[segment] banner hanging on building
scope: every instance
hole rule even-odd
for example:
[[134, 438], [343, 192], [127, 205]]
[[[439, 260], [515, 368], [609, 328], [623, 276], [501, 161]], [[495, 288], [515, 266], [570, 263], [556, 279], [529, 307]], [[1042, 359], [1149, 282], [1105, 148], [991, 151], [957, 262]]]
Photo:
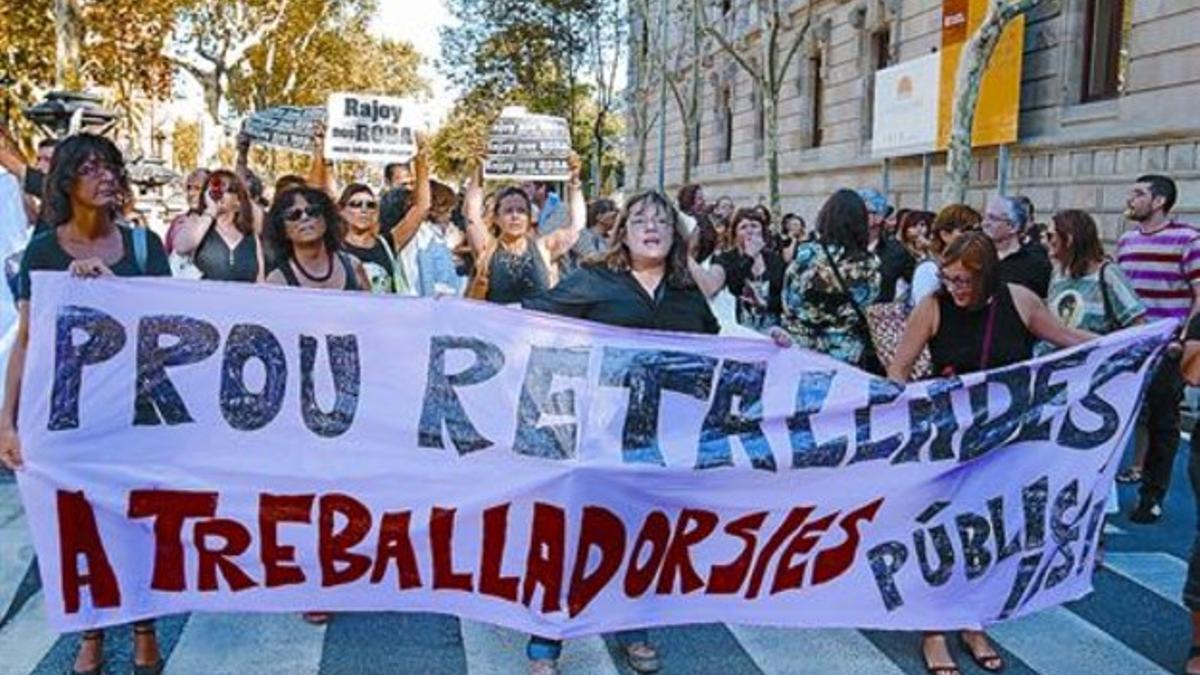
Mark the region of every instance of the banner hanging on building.
[[747, 340], [623, 330], [456, 299], [415, 299], [214, 283], [198, 294], [194, 282], [171, 280], [83, 280], [37, 272], [19, 420], [27, 465], [18, 477], [36, 546], [50, 622], [63, 632], [185, 611], [433, 611], [455, 614], [545, 636], [572, 637], [629, 627], [717, 621], [807, 627], [863, 627], [917, 630], [978, 626], [1063, 603], [1087, 594], [1107, 496], [1148, 373], [1173, 326], [1166, 322], [1135, 328], [1059, 354], [987, 373], [900, 387], [811, 352]]
[[[972, 147], [982, 147], [1012, 143], [1017, 141], [1025, 27], [1025, 17], [1021, 15], [1012, 20], [1004, 30], [984, 71], [977, 103], [972, 131]], [[989, 0], [943, 0], [941, 65], [938, 124], [938, 150], [948, 148], [956, 89], [956, 77], [964, 46], [983, 21], [988, 11]]]
[[368, 94], [346, 93], [330, 94], [327, 106], [327, 127], [325, 141], [325, 156], [331, 160], [354, 160], [378, 164], [409, 161], [416, 152], [416, 129], [421, 123], [417, 104], [409, 99]]

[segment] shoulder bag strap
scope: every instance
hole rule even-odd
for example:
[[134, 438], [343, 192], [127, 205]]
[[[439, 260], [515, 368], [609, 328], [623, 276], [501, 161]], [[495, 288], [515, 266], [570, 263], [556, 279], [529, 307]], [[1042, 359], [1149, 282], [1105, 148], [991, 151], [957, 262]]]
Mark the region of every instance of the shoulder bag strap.
[[980, 366], [980, 370], [987, 370], [988, 364], [992, 350], [995, 322], [998, 307], [1000, 300], [998, 295], [991, 301], [986, 322], [981, 355]]
[[869, 321], [864, 311], [854, 299], [838, 267], [837, 261], [833, 257], [828, 250], [824, 242], [819, 242], [821, 249], [829, 262], [839, 287], [846, 299], [853, 309], [859, 320], [870, 349], [878, 355], [878, 353], [870, 327]]
[[134, 250], [135, 260], [139, 273], [144, 275], [146, 271], [148, 256], [148, 241], [146, 229], [141, 227], [134, 227], [132, 230], [132, 241]]

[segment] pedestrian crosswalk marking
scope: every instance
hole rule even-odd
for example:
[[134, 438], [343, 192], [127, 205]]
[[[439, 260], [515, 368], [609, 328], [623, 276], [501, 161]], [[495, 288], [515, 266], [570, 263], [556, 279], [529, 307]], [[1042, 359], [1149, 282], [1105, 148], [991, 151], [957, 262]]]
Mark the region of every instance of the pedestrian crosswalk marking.
[[1142, 586], [1173, 604], [1182, 605], [1182, 593], [1187, 573], [1187, 562], [1167, 553], [1155, 552], [1124, 553], [1111, 552], [1104, 557], [1104, 566]]
[[834, 675], [855, 675], [869, 672], [873, 675], [901, 675], [904, 671], [895, 665], [859, 631], [851, 629], [800, 630], [787, 628], [727, 625], [729, 629], [758, 668], [768, 675], [795, 673], [798, 664], [804, 664], [804, 671]]
[[297, 613], [277, 614], [248, 614], [192, 613], [163, 672], [167, 675], [266, 673], [286, 673], [290, 675], [318, 675], [324, 646], [325, 627], [307, 624]]
[[[509, 675], [528, 671], [526, 649], [528, 635], [502, 627], [464, 619], [461, 623], [462, 638], [467, 664], [467, 672], [471, 675]], [[567, 640], [564, 645], [559, 663], [562, 675], [618, 675], [618, 671], [603, 639], [599, 636]]]
[[25, 519], [18, 489], [16, 483], [0, 483], [0, 617], [5, 616], [10, 607], [34, 557], [34, 549]]
[[990, 627], [988, 633], [999, 644], [1037, 672], [1047, 675], [1086, 672], [1090, 675], [1146, 675], [1167, 674], [1158, 665], [1123, 644], [1093, 624], [1064, 608], [1056, 607]]
[[50, 630], [46, 615], [43, 595], [40, 591], [29, 597], [15, 617], [0, 631], [0, 675], [27, 675], [37, 666], [44, 654], [50, 650], [58, 640], [58, 635]]

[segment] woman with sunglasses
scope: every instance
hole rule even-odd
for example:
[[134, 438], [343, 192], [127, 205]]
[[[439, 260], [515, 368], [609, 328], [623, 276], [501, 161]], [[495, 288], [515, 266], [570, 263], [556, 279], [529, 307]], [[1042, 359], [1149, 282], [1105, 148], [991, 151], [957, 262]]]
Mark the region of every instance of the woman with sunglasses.
[[[941, 276], [943, 289], [923, 299], [911, 315], [896, 353], [887, 370], [888, 378], [898, 382], [907, 382], [919, 354], [928, 346], [932, 359], [934, 373], [941, 377], [957, 376], [1011, 365], [1031, 358], [1036, 340], [1044, 340], [1058, 347], [1068, 347], [1080, 344], [1096, 337], [1093, 333], [1064, 325], [1033, 292], [1022, 286], [1002, 283], [999, 278], [999, 259], [992, 240], [982, 233], [973, 231], [960, 235], [943, 251]], [[925, 633], [921, 647], [927, 669], [935, 675], [957, 675], [959, 670], [951, 654], [944, 633]], [[979, 667], [991, 673], [1004, 669], [1004, 662], [983, 631], [961, 631], [959, 640]]]
[[371, 287], [362, 263], [356, 258], [341, 250], [341, 217], [334, 202], [323, 190], [306, 186], [290, 190], [277, 198], [266, 218], [266, 234], [273, 248], [279, 254], [279, 266], [267, 276], [266, 283], [298, 287], [355, 291], [369, 291]]
[[206, 280], [252, 283], [261, 282], [266, 273], [261, 235], [257, 228], [253, 201], [244, 183], [232, 172], [223, 169], [211, 172], [203, 197], [204, 213], [188, 217], [174, 237], [174, 251], [180, 255], [191, 256], [194, 265]]
[[941, 287], [940, 271], [942, 255], [946, 248], [964, 233], [981, 229], [982, 215], [970, 206], [963, 204], [951, 204], [942, 208], [933, 219], [928, 231], [927, 246], [927, 257], [918, 264], [914, 271], [912, 284], [909, 295], [909, 305], [914, 306]]
[[[69, 137], [58, 146], [44, 185], [43, 221], [48, 228], [31, 239], [22, 260], [17, 290], [18, 329], [6, 371], [4, 404], [0, 417], [0, 462], [12, 470], [19, 470], [23, 464], [17, 428], [17, 413], [29, 337], [29, 314], [33, 270], [69, 271], [74, 276], [90, 278], [106, 276], [170, 276], [166, 253], [158, 236], [146, 229], [136, 233], [119, 222], [119, 198], [129, 187], [121, 152], [106, 138], [84, 133]], [[162, 666], [152, 619], [133, 624], [133, 672], [137, 675], [152, 675], [161, 671]], [[84, 631], [72, 672], [99, 675], [103, 668], [103, 630]], [[101, 453], [89, 459], [95, 467], [80, 467], [81, 471], [104, 470]], [[137, 246], [136, 237], [144, 237], [145, 248]]]
[[467, 288], [467, 297], [502, 304], [513, 304], [540, 295], [557, 284], [558, 260], [568, 254], [586, 226], [587, 211], [579, 180], [580, 160], [573, 153], [569, 159], [568, 202], [567, 225], [548, 234], [539, 237], [532, 214], [532, 204], [527, 193], [516, 187], [505, 188], [496, 195], [490, 228], [485, 222], [483, 207], [482, 170], [478, 172], [465, 193], [465, 208], [467, 219], [467, 237], [476, 261], [474, 275]]

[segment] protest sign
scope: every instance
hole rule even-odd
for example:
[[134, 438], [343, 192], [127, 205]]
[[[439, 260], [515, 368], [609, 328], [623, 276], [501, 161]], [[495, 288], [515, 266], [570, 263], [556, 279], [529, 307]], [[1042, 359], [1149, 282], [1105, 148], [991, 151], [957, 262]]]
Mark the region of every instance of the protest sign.
[[184, 611], [438, 611], [546, 636], [569, 637], [635, 626], [709, 622], [928, 630], [978, 626], [1064, 603], [1088, 593], [1106, 499], [1147, 378], [1174, 326], [1170, 321], [1137, 327], [1061, 353], [998, 370], [900, 387], [816, 353], [745, 340], [618, 329], [457, 299], [413, 299], [231, 284], [195, 285], [177, 280], [80, 279], [35, 272], [30, 345], [19, 414], [26, 466], [18, 477], [38, 554], [49, 621], [64, 632]]
[[368, 94], [336, 93], [329, 96], [327, 108], [327, 127], [325, 143], [325, 157], [332, 160], [356, 160], [372, 163], [408, 162], [416, 152], [416, 130], [420, 123], [418, 105], [409, 99]]
[[571, 150], [570, 135], [566, 120], [558, 117], [529, 114], [521, 107], [511, 107], [505, 109], [490, 131], [487, 159], [483, 168], [486, 179], [557, 181], [567, 180], [570, 175], [568, 160]]
[[256, 144], [284, 149], [309, 153], [313, 152], [313, 137], [316, 124], [324, 120], [326, 116], [325, 108], [311, 107], [279, 106], [255, 112], [247, 117], [242, 129]]

